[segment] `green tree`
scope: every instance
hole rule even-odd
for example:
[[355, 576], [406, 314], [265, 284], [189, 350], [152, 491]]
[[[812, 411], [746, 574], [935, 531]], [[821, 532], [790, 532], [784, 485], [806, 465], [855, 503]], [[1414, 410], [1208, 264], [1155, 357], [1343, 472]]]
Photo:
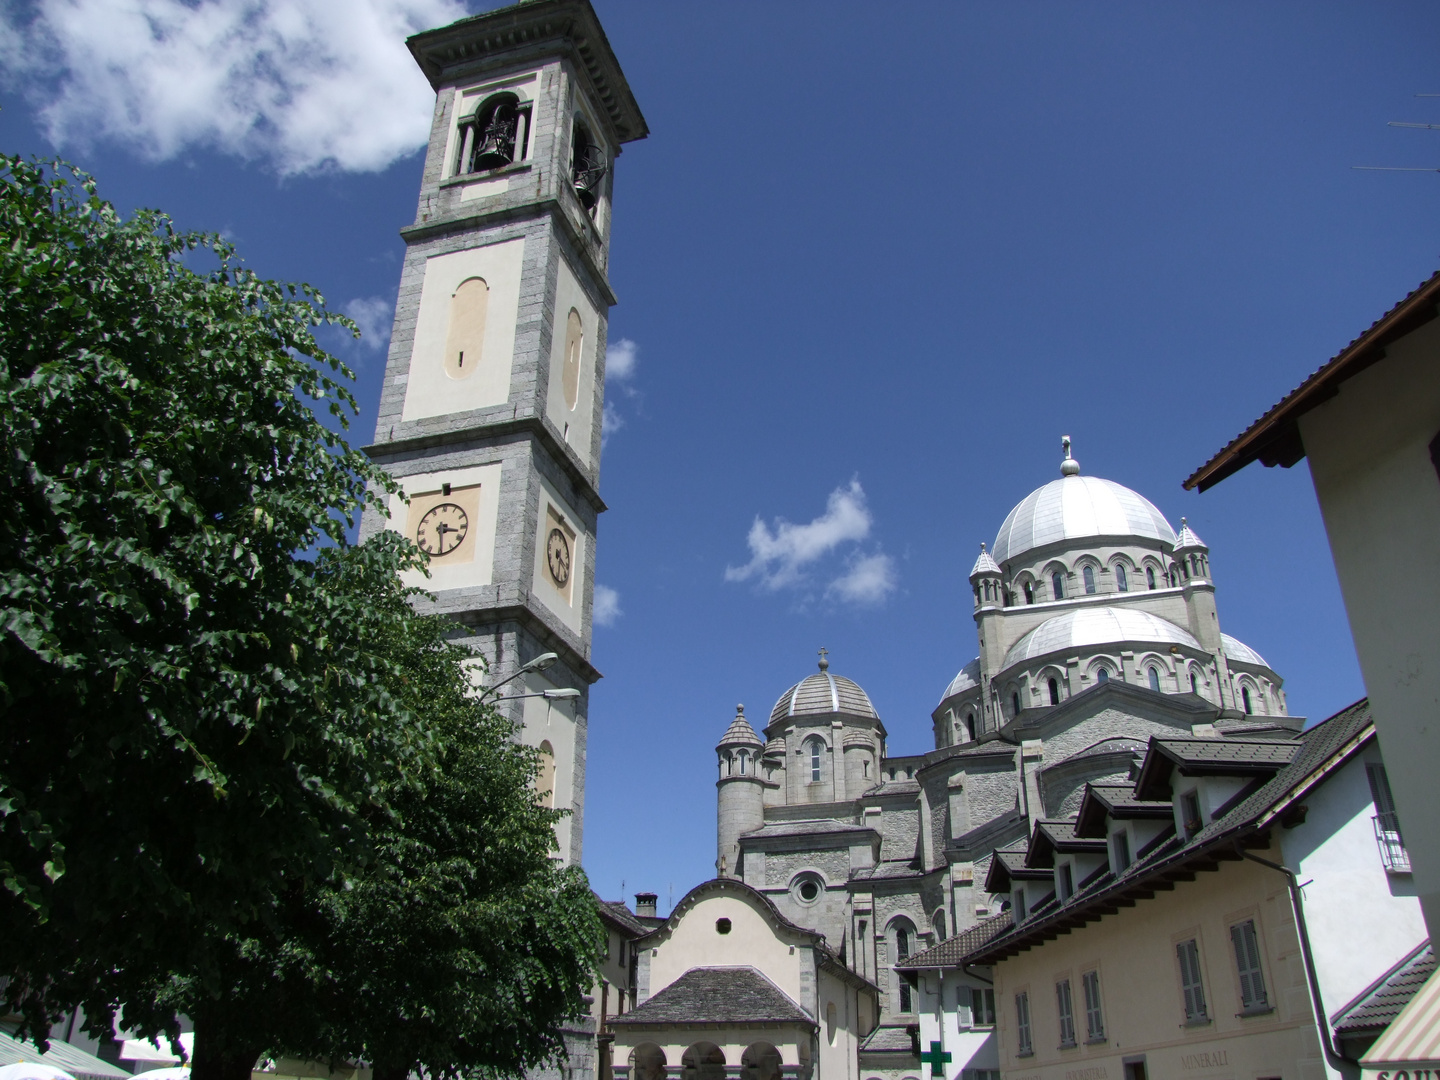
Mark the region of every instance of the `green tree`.
[[[419, 565], [414, 547], [395, 536], [354, 548], [345, 539], [370, 492], [390, 491], [388, 479], [315, 415], [318, 407], [344, 423], [355, 407], [342, 382], [350, 373], [316, 344], [314, 327], [334, 320], [313, 290], [260, 280], [218, 237], [177, 232], [165, 216], [146, 210], [124, 221], [82, 174], [0, 156], [0, 926], [1, 998], [37, 1034], [77, 1002], [100, 1027], [118, 1002], [141, 1003], [156, 971], [172, 971], [213, 986], [220, 972], [195, 963], [195, 942], [273, 920], [296, 888], [366, 864], [370, 823], [384, 820], [384, 791], [432, 767], [433, 735], [397, 689], [404, 675], [389, 644], [411, 609], [397, 572]], [[167, 1018], [136, 1015], [152, 1027]]]
[[197, 1022], [194, 1080], [247, 1080], [260, 1053], [323, 1061], [370, 1061], [379, 1080], [402, 1080], [415, 1067], [434, 1077], [514, 1074], [562, 1055], [561, 1024], [582, 1013], [605, 937], [583, 872], [557, 864], [554, 826], [562, 814], [535, 801], [536, 751], [515, 741], [516, 727], [493, 708], [477, 701], [465, 669], [470, 653], [444, 639], [449, 626], [435, 618], [396, 626], [395, 660], [407, 670], [406, 693], [434, 726], [442, 748], [436, 770], [420, 783], [399, 782], [381, 794], [392, 813], [374, 826], [377, 857], [367, 868], [294, 890], [276, 919], [210, 942], [221, 980], [180, 977], [157, 988], [156, 1012], [183, 1011]]

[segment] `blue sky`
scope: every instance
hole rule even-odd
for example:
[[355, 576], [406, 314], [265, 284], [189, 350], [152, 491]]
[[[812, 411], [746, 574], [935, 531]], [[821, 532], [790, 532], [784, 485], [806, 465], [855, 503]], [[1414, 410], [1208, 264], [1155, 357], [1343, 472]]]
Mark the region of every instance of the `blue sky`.
[[[930, 711], [955, 671], [977, 652], [966, 573], [1013, 503], [1058, 474], [1060, 435], [1070, 434], [1084, 471], [1132, 486], [1210, 543], [1223, 628], [1258, 649], [1285, 678], [1292, 712], [1322, 719], [1364, 693], [1307, 469], [1249, 469], [1202, 496], [1181, 491], [1183, 478], [1440, 264], [1440, 173], [1356, 171], [1357, 164], [1440, 168], [1440, 132], [1387, 127], [1387, 121], [1440, 122], [1440, 74], [1440, 8], [1430, 4], [675, 3], [597, 0], [597, 9], [654, 133], [616, 162], [611, 337], [634, 363], [611, 387], [596, 581], [614, 594], [610, 624], [596, 629], [593, 659], [607, 677], [592, 690], [585, 862], [600, 893], [683, 892], [714, 873], [714, 746], [741, 701], [758, 721], [826, 646], [834, 667], [869, 691], [900, 754], [930, 747]], [[396, 231], [411, 220], [431, 99], [402, 44], [404, 34], [464, 13], [458, 0], [147, 0], [145, 23], [117, 0], [0, 3], [0, 144], [8, 153], [63, 154], [88, 168], [120, 207], [160, 206], [185, 227], [225, 232], [259, 273], [311, 282], [375, 333], [343, 350], [358, 372], [358, 441], [369, 441], [403, 246]]]

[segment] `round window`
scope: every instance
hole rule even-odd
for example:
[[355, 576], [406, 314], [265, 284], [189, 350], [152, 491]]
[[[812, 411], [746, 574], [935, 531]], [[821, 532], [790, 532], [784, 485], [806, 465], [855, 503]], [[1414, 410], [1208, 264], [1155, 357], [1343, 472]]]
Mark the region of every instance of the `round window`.
[[805, 879], [798, 886], [798, 895], [805, 903], [813, 903], [818, 897], [820, 893], [820, 886], [814, 879]]
[[719, 918], [715, 924], [717, 933], [722, 935], [729, 934], [732, 928], [731, 920], [727, 918]]

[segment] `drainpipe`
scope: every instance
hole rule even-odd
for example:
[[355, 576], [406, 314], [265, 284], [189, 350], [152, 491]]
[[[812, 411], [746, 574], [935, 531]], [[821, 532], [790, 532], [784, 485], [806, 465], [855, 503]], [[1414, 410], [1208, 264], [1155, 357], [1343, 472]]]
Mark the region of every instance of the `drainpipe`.
[[1291, 901], [1296, 921], [1304, 964], [1323, 1050], [1329, 1065], [1345, 1077], [1350, 1078], [1358, 1076], [1358, 1062], [1341, 1055], [1334, 1045], [1327, 1015], [1325, 1011], [1314, 963], [1303, 906], [1301, 890], [1296, 873], [1287, 867], [1247, 852], [1237, 839], [1234, 846], [1239, 856], [1281, 873], [1287, 877]]

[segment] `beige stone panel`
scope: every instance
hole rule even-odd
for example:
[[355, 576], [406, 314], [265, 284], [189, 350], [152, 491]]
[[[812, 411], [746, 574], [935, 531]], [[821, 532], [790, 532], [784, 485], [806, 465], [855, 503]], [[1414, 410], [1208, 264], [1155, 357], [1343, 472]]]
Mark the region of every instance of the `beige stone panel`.
[[[777, 936], [770, 923], [752, 904], [737, 896], [713, 895], [699, 900], [682, 917], [668, 940], [658, 947], [650, 962], [650, 996], [654, 996], [692, 967], [750, 966], [759, 970], [797, 1003], [801, 1001], [800, 955]], [[730, 920], [730, 933], [720, 934], [716, 923], [723, 918]]]
[[[489, 300], [489, 285], [480, 277], [471, 277], [461, 282], [451, 297], [444, 360], [444, 368], [447, 375], [457, 381], [472, 377], [481, 369], [484, 360], [483, 348]], [[466, 365], [467, 353], [470, 363]]]
[[[401, 419], [408, 421], [505, 404], [509, 395], [524, 246], [523, 238], [431, 257], [427, 260]], [[466, 362], [472, 373], [464, 375], [449, 353], [450, 342], [473, 339], [475, 305], [465, 305], [463, 290], [479, 293], [475, 281], [483, 282], [486, 294], [478, 358], [472, 361], [467, 350]], [[456, 326], [455, 314], [463, 325]]]
[[[578, 519], [548, 482], [542, 480], [541, 512], [538, 516], [532, 590], [535, 596], [578, 634], [581, 627], [581, 609], [584, 592], [581, 576], [584, 572], [586, 536], [580, 530]], [[556, 571], [568, 556], [568, 572], [561, 581]]]
[[[438, 505], [449, 502], [460, 506], [467, 518], [466, 533], [460, 545], [444, 556], [431, 558], [428, 577], [418, 570], [401, 575], [405, 584], [433, 590], [462, 588], [490, 584], [492, 580], [501, 466], [497, 463], [437, 473], [421, 474], [401, 479], [402, 493], [390, 496], [388, 526], [414, 540], [425, 514]], [[443, 491], [448, 482], [451, 490], [448, 496]], [[408, 506], [401, 495], [411, 498]]]
[[569, 264], [561, 257], [556, 286], [556, 300], [550, 363], [550, 379], [546, 401], [547, 416], [560, 432], [566, 443], [588, 463], [590, 454], [599, 324], [599, 315], [586, 296]]
[[[527, 745], [542, 748], [547, 744], [552, 752], [553, 806], [562, 809], [574, 809], [574, 790], [576, 726], [576, 702], [567, 700], [548, 700], [541, 697], [527, 698], [523, 703], [521, 741]], [[536, 694], [559, 687], [542, 673], [532, 673], [513, 683], [501, 693], [516, 694]], [[568, 863], [572, 818], [565, 817], [555, 825], [561, 861]]]

